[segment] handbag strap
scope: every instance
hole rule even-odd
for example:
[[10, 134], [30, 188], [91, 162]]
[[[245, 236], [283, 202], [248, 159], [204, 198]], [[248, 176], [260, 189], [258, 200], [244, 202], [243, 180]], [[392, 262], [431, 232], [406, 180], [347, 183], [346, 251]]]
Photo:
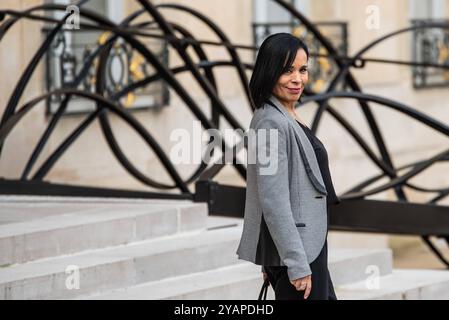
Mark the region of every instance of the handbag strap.
[[266, 300], [268, 291], [269, 284], [269, 280], [267, 279], [266, 279], [263, 284], [261, 290], [259, 294], [258, 300]]

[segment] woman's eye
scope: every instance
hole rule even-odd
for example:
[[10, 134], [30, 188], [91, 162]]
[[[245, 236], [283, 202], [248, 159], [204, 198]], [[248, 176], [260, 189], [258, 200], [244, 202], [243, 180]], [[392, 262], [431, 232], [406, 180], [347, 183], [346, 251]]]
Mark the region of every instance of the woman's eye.
[[307, 68], [303, 68], [299, 71], [301, 71], [301, 73], [305, 73], [309, 70]]
[[287, 71], [286, 69], [284, 73], [289, 74], [294, 70], [291, 69], [287, 69]]

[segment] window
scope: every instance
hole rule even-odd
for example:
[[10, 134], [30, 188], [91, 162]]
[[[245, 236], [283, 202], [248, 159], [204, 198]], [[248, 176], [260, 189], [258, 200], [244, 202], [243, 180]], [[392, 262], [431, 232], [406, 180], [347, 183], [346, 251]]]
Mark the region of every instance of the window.
[[[413, 61], [442, 65], [449, 65], [449, 33], [447, 29], [428, 28], [415, 30], [413, 34], [412, 57]], [[424, 24], [430, 22], [449, 22], [449, 20], [444, 18], [447, 3], [443, 0], [432, 0], [426, 1], [414, 0], [410, 0], [409, 5], [412, 24], [417, 25]], [[449, 70], [435, 67], [413, 67], [413, 87], [417, 89], [433, 87], [444, 87], [449, 86]]]
[[[47, 55], [46, 64], [46, 85], [48, 91], [72, 86], [73, 82], [88, 59], [96, 49], [108, 39], [108, 33], [100, 31], [90, 30], [81, 28], [77, 29], [64, 28], [56, 37]], [[114, 99], [113, 96], [128, 86], [156, 72], [137, 51], [132, 49], [123, 39], [119, 38], [113, 47], [107, 61], [107, 69], [105, 75], [106, 89], [105, 96], [110, 99]], [[165, 83], [161, 80], [134, 91], [122, 97], [120, 101], [123, 106], [131, 110], [158, 107], [168, 104], [168, 89]], [[123, 20], [126, 16], [125, 11], [124, 0], [97, 0], [88, 2], [82, 7], [100, 13], [104, 13], [106, 17], [117, 23]], [[151, 51], [157, 55], [162, 63], [168, 65], [167, 43], [159, 39], [139, 38]], [[69, 114], [86, 113], [95, 109], [95, 103], [79, 97], [74, 97], [69, 104], [65, 113]], [[96, 58], [87, 74], [76, 88], [84, 91], [95, 92], [96, 76], [96, 67], [100, 59]], [[55, 113], [63, 97], [53, 95], [47, 102], [47, 113]], [[68, 0], [53, 0], [52, 2], [68, 5], [72, 2]], [[66, 13], [59, 11], [52, 15], [57, 18], [62, 18]], [[92, 24], [90, 20], [81, 18], [81, 22]], [[51, 26], [45, 26], [44, 34], [51, 30]]]
[[415, 19], [437, 19], [444, 18], [445, 8], [446, 4], [446, 0], [428, 0], [424, 1], [420, 0], [409, 0], [409, 14], [410, 18]]

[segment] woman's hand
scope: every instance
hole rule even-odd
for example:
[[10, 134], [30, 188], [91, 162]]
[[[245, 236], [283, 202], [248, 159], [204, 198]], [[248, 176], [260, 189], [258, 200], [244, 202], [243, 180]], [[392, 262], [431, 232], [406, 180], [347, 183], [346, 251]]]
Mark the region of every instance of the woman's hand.
[[311, 275], [305, 277], [289, 281], [291, 282], [294, 287], [295, 285], [296, 290], [301, 291], [305, 290], [304, 297], [304, 299], [307, 299], [310, 294], [312, 286]]

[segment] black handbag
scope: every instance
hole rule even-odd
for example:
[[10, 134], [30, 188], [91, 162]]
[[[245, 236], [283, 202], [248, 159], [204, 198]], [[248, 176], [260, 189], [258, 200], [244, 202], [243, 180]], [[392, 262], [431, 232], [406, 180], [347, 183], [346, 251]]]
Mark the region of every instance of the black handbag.
[[266, 300], [268, 291], [269, 284], [270, 284], [268, 279], [266, 279], [263, 284], [261, 290], [259, 294], [258, 300]]

